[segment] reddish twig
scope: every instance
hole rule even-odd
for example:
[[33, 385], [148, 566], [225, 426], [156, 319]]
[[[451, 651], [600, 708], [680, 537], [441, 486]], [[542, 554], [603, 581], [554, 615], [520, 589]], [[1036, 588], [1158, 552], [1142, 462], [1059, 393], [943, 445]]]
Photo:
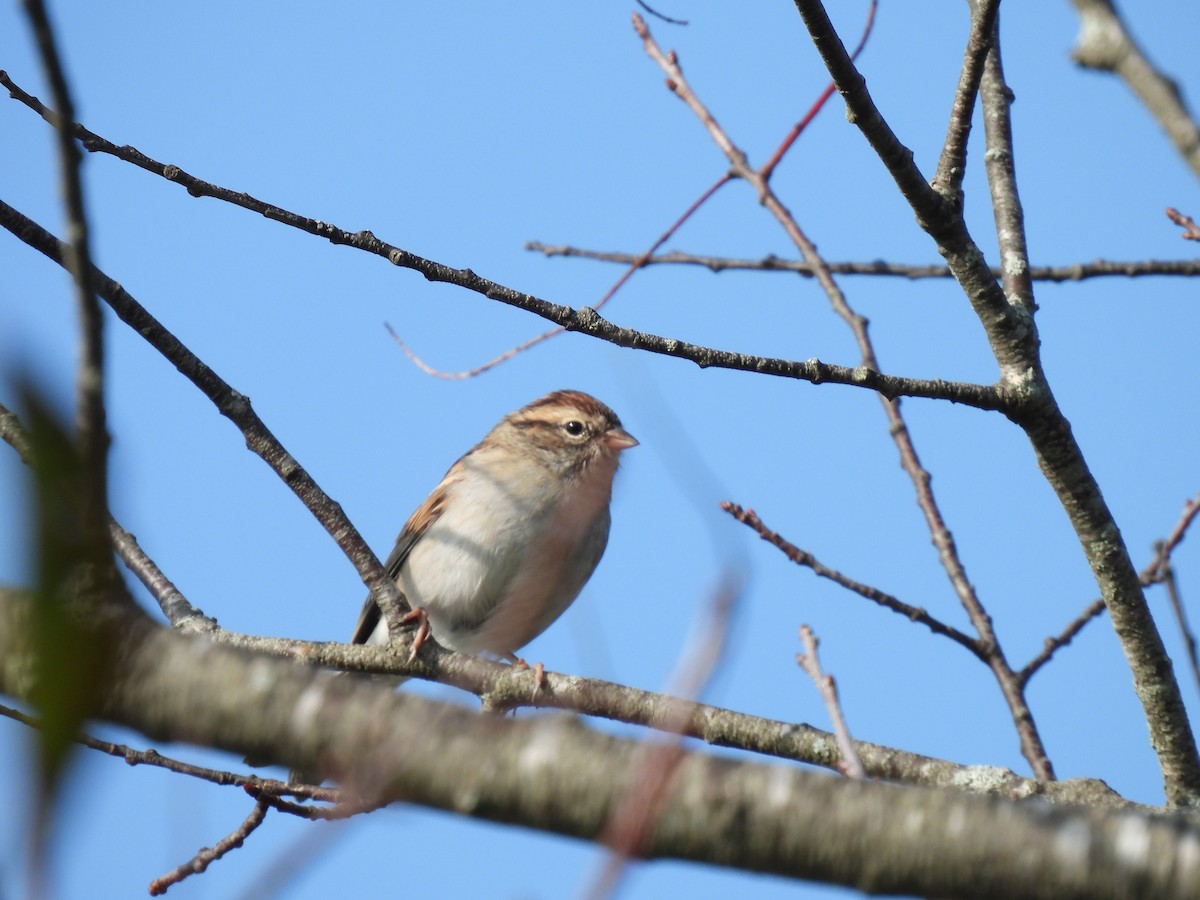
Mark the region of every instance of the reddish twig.
[[259, 800], [246, 818], [237, 828], [211, 848], [202, 848], [192, 859], [166, 874], [152, 881], [149, 887], [149, 893], [155, 896], [163, 894], [172, 886], [192, 875], [204, 872], [211, 863], [219, 859], [231, 851], [242, 846], [246, 838], [261, 825], [271, 805], [264, 800]]
[[[508, 350], [488, 361], [471, 369], [452, 372], [440, 370], [428, 364], [411, 349], [389, 325], [389, 334], [412, 363], [427, 375], [449, 380], [459, 380], [478, 376], [564, 331], [562, 327], [549, 330]], [[634, 273], [651, 261], [655, 252], [672, 237], [687, 220], [721, 187], [733, 179], [732, 173], [726, 173], [708, 189], [643, 253], [627, 260], [629, 268], [592, 308], [598, 310], [603, 307]], [[802, 132], [821, 110], [834, 91], [832, 81], [806, 114], [794, 127], [758, 174], [764, 181], [769, 179], [775, 168]], [[871, 0], [866, 23], [859, 43], [854, 52], [855, 58], [862, 51], [873, 27], [878, 0]], [[686, 25], [686, 21], [671, 20], [641, 3], [648, 12], [668, 22]]]
[[[765, 181], [769, 181], [775, 169], [805, 129], [823, 108], [836, 89], [836, 85], [831, 80], [804, 116], [794, 126], [769, 159], [760, 167], [758, 174]], [[857, 59], [865, 47], [874, 26], [878, 4], [878, 0], [871, 0], [862, 32], [858, 43], [851, 54], [851, 59]]]
[[840, 703], [835, 681], [832, 675], [823, 672], [818, 656], [818, 641], [812, 627], [803, 624], [800, 629], [800, 637], [806, 652], [796, 654], [796, 661], [810, 677], [824, 700], [842, 757], [837, 768], [847, 777], [860, 780], [865, 778], [865, 771], [848, 730]]
[[1161, 568], [1161, 580], [1165, 587], [1175, 616], [1176, 622], [1184, 639], [1193, 676], [1198, 688], [1200, 688], [1200, 659], [1197, 652], [1197, 640], [1190, 626], [1181, 601], [1173, 567], [1168, 560]]
[[734, 577], [726, 573], [708, 605], [707, 620], [680, 656], [681, 663], [668, 691], [685, 699], [685, 704], [678, 707], [672, 720], [664, 722], [662, 728], [670, 737], [644, 744], [637, 760], [630, 767], [632, 777], [610, 813], [600, 840], [611, 852], [583, 894], [592, 900], [607, 897], [613, 893], [630, 859], [639, 855], [668, 797], [678, 765], [684, 757], [683, 736], [696, 701], [716, 671], [728, 637], [729, 623], [741, 589]]
[[[640, 255], [629, 260], [627, 269], [591, 309], [598, 310], [605, 306], [636, 271], [643, 267], [653, 258], [653, 254], [675, 234], [701, 206], [711, 198], [719, 189], [733, 179], [727, 172], [696, 199], [672, 225], [668, 227], [650, 247]], [[439, 370], [429, 365], [416, 355], [390, 326], [385, 324], [388, 332], [408, 358], [427, 375], [449, 380], [459, 380], [478, 376], [531, 348], [564, 332], [565, 326], [551, 329], [510, 349], [473, 369], [454, 372]]]
[[1156, 553], [1155, 558], [1142, 574], [1150, 574], [1168, 561], [1172, 553], [1185, 537], [1187, 532], [1200, 512], [1200, 493], [1194, 498], [1185, 500], [1183, 510], [1179, 519], [1168, 536], [1159, 544], [1155, 546]]
[[[931, 488], [931, 475], [923, 468], [896, 398], [881, 397], [890, 433], [897, 447], [901, 464], [913, 483], [919, 507], [924, 516], [941, 563], [956, 594], [979, 635], [980, 647], [986, 650], [985, 663], [991, 669], [1012, 716], [1024, 754], [1038, 779], [1053, 780], [1054, 773], [1030, 710], [996, 636], [991, 619], [984, 608], [967, 573]], [[813, 270], [835, 313], [841, 317], [854, 335], [865, 369], [879, 371], [879, 365], [868, 331], [867, 319], [853, 310], [814, 245], [769, 184], [749, 164], [745, 153], [737, 146], [687, 82], [674, 52], [664, 54], [639, 16], [634, 15], [634, 25], [646, 51], [667, 75], [667, 87], [692, 110], [731, 164], [731, 172], [752, 186], [761, 204], [772, 214]], [[988, 0], [988, 7], [994, 12], [996, 0]]]
[[1181, 517], [1166, 539], [1155, 543], [1155, 556], [1150, 565], [1142, 573], [1147, 583], [1162, 583], [1165, 587], [1179, 628], [1187, 649], [1190, 664], [1196, 684], [1200, 687], [1200, 656], [1195, 635], [1189, 624], [1179, 593], [1171, 558], [1172, 553], [1186, 535], [1187, 531], [1200, 512], [1200, 493], [1196, 498], [1186, 500]]
[[1186, 240], [1200, 241], [1200, 226], [1198, 226], [1192, 217], [1181, 213], [1176, 209], [1172, 207], [1168, 207], [1165, 211], [1168, 218], [1175, 224], [1184, 229], [1181, 237]]

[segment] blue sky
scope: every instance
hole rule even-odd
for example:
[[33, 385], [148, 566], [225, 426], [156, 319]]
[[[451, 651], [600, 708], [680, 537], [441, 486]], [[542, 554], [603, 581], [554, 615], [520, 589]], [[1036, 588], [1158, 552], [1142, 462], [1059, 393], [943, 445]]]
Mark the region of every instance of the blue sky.
[[[451, 463], [507, 411], [559, 386], [588, 390], [612, 405], [643, 445], [624, 457], [608, 553], [578, 603], [525, 654], [552, 669], [663, 689], [724, 566], [748, 576], [725, 660], [704, 699], [749, 713], [827, 726], [820, 699], [792, 662], [802, 621], [815, 627], [856, 737], [955, 760], [1026, 769], [997, 687], [965, 651], [798, 570], [716, 508], [724, 498], [754, 507], [771, 526], [833, 567], [966, 627], [896, 458], [877, 400], [865, 391], [708, 370], [566, 334], [474, 380], [441, 382], [417, 371], [388, 338], [385, 321], [435, 367], [466, 369], [545, 329], [541, 320], [182, 190], [112, 158], [89, 157], [84, 170], [98, 262], [240, 392], [383, 556], [403, 521]], [[621, 272], [606, 264], [544, 258], [521, 249], [526, 240], [640, 252], [727, 168], [698, 122], [669, 92], [629, 26], [629, 7], [600, 4], [213, 4], [150, 11], [134, 4], [54, 4], [80, 119], [96, 132], [215, 182], [573, 307], [595, 303]], [[112, 510], [191, 600], [232, 630], [318, 639], [348, 638], [364, 590], [326, 534], [197, 391], [114, 317], [109, 328]], [[1200, 216], [1197, 180], [1118, 81], [1076, 69], [1068, 58], [1077, 26], [1068, 3], [1010, 2], [1003, 11], [1005, 66], [1015, 94], [1016, 159], [1034, 264], [1195, 256], [1161, 212], [1168, 204]], [[1038, 286], [1041, 336], [1051, 382], [1140, 566], [1198, 488], [1195, 341], [1200, 324], [1195, 283], [1162, 278]], [[965, 562], [1013, 662], [1025, 661], [1097, 594], [1081, 552], [1022, 435], [998, 415], [910, 400], [903, 408]], [[272, 819], [242, 849], [171, 892], [180, 898], [254, 895], [279, 862], [294, 873], [285, 896], [388, 896], [377, 861], [411, 853], [404, 887], [456, 896], [559, 897], [578, 891], [602, 856], [594, 846], [403, 807], [338, 827]], [[128, 896], [230, 830], [249, 811], [245, 795], [81, 752], [53, 861], [58, 897]], [[692, 85], [754, 162], [762, 162], [827, 80], [791, 3], [667, 7], [689, 27], [649, 23], [662, 45], [677, 49]], [[744, 352], [856, 365], [854, 343], [813, 283], [782, 274], [712, 273], [666, 267], [640, 272], [605, 312], [620, 325]], [[1105, 619], [1092, 625], [1032, 686], [1029, 698], [1060, 777], [1099, 776], [1131, 799], [1160, 803], [1161, 783], [1121, 652]], [[937, 262], [936, 252], [835, 100], [791, 152], [774, 184], [827, 259]], [[967, 27], [964, 5], [884, 6], [861, 66], [878, 104], [927, 173], [940, 148]], [[953, 283], [842, 278], [850, 303], [869, 318], [883, 369], [898, 374], [991, 382], [996, 370], [975, 317]], [[66, 405], [76, 342], [66, 275], [34, 252], [0, 234], [0, 368], [28, 367]], [[38, 118], [8, 99], [0, 103], [0, 197], [61, 235], [51, 133]], [[699, 254], [796, 256], [744, 185], [731, 184], [669, 245]], [[836, 896], [841, 892], [689, 864], [638, 865], [623, 896]], [[1188, 94], [1200, 90], [1190, 3], [1162, 0], [1127, 9], [1135, 34]], [[14, 454], [0, 447], [0, 582], [28, 577], [20, 524], [24, 471]], [[0, 5], [0, 65], [25, 89], [49, 100], [18, 4]], [[22, 810], [27, 732], [0, 720], [0, 789]], [[0, 821], [0, 897], [23, 895], [23, 820]], [[994, 243], [977, 134], [966, 184], [969, 226], [989, 254]], [[1196, 539], [1176, 554], [1185, 600], [1196, 591]], [[1183, 650], [1159, 591], [1150, 596], [1179, 667]], [[233, 756], [160, 745], [162, 752], [237, 769]], [[837, 21], [851, 41], [866, 4], [837, 4]], [[144, 747], [137, 734], [97, 727], [97, 733]], [[1183, 695], [1194, 713], [1200, 700], [1181, 668]]]

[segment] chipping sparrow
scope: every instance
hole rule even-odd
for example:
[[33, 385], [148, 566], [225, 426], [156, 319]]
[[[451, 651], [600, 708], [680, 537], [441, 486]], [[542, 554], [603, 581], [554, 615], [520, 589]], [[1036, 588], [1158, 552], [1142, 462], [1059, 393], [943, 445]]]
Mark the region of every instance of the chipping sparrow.
[[[448, 649], [510, 657], [554, 622], [575, 599], [601, 559], [609, 534], [611, 490], [620, 452], [638, 444], [611, 409], [586, 393], [566, 390], [553, 392], [504, 417], [477, 445], [459, 459], [405, 524], [384, 566], [414, 610], [426, 616], [434, 638]], [[367, 597], [351, 642], [381, 646], [389, 642], [388, 627], [377, 604]], [[319, 778], [294, 769], [288, 776], [291, 783], [319, 783]], [[414, 654], [424, 636], [419, 631], [414, 646]]]
[[[448, 649], [510, 657], [547, 628], [571, 604], [593, 572], [606, 547], [610, 525], [609, 503], [620, 452], [639, 443], [622, 426], [615, 413], [588, 393], [560, 389], [504, 417], [476, 446], [459, 459], [405, 524], [384, 567], [415, 609], [425, 610], [434, 638]], [[376, 603], [368, 597], [351, 641], [379, 646], [388, 642], [388, 628]]]

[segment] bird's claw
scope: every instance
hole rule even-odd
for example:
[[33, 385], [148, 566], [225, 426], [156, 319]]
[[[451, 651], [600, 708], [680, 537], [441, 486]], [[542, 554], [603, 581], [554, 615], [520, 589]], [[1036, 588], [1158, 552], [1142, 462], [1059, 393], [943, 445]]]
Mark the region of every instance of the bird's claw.
[[419, 623], [413, 640], [408, 658], [409, 663], [414, 661], [431, 632], [427, 612], [422, 608], [417, 607], [409, 611], [398, 621], [402, 625], [415, 621]]

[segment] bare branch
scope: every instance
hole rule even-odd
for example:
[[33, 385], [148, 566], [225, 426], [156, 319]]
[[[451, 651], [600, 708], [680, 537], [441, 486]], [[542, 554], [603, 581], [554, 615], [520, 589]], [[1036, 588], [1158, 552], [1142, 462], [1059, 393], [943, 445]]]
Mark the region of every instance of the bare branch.
[[1196, 174], [1200, 177], [1200, 129], [1184, 101], [1175, 81], [1156, 69], [1130, 34], [1111, 0], [1071, 0], [1080, 16], [1080, 31], [1072, 58], [1083, 67], [1112, 73], [1120, 77], [1138, 97], [1170, 138], [1176, 149]]
[[[216, 197], [308, 233], [388, 259], [394, 265], [420, 272], [428, 281], [453, 284], [497, 301], [535, 314], [562, 327], [622, 346], [687, 360], [703, 368], [718, 367], [821, 383], [835, 383], [866, 388], [888, 397], [908, 396], [947, 400], [985, 410], [1002, 411], [1008, 406], [1005, 395], [993, 386], [886, 375], [861, 367], [853, 369], [812, 359], [804, 362], [778, 359], [710, 348], [613, 325], [587, 306], [578, 310], [560, 306], [490, 281], [468, 269], [456, 270], [381, 241], [368, 231], [350, 233], [325, 222], [307, 218], [240, 193], [203, 182], [175, 167], [158, 163], [130, 147], [119, 148], [77, 124], [76, 133], [87, 149], [111, 154], [185, 186], [191, 195]], [[40, 250], [21, 233], [30, 221], [5, 204], [0, 211], [8, 229]], [[40, 113], [46, 114], [38, 101], [16, 87], [6, 73], [0, 72], [0, 81], [14, 97]]]
[[1200, 226], [1197, 225], [1192, 217], [1184, 214], [1169, 206], [1166, 210], [1167, 217], [1175, 224], [1184, 229], [1181, 237], [1186, 240], [1200, 241]]
[[[580, 332], [618, 345], [691, 361], [702, 368], [717, 367], [802, 380], [815, 384], [832, 383], [869, 389], [887, 397], [908, 396], [947, 400], [985, 410], [1005, 410], [1008, 398], [994, 386], [930, 379], [917, 379], [879, 373], [866, 367], [848, 368], [811, 359], [806, 361], [785, 360], [714, 349], [613, 325], [587, 306], [575, 311], [486, 281], [469, 270], [447, 270], [447, 280], [563, 325], [567, 330]], [[252, 449], [264, 458], [298, 492], [315, 487], [308, 476], [268, 432], [253, 412], [246, 397], [233, 391], [137, 304], [121, 286], [98, 271], [101, 294], [135, 330], [145, 328], [162, 337], [163, 348], [170, 348], [172, 362], [218, 405], [219, 410], [242, 428]], [[0, 225], [56, 262], [61, 260], [61, 244], [53, 236], [9, 206], [0, 201]], [[344, 529], [331, 533], [352, 560], [365, 566], [367, 560], [351, 555], [353, 548], [365, 549], [357, 533], [337, 508], [336, 520], [345, 523]], [[326, 502], [336, 507], [323, 493], [311, 494], [311, 503]], [[374, 590], [389, 589], [364, 575], [364, 582]], [[330, 511], [320, 513], [320, 520], [331, 530]]]
[[[1099, 277], [1179, 276], [1192, 277], [1200, 275], [1200, 259], [1194, 260], [1095, 261], [1058, 266], [1031, 266], [1028, 275], [1033, 281], [1076, 282]], [[677, 250], [649, 257], [643, 265], [678, 265], [703, 267], [717, 273], [728, 270], [792, 273], [807, 277], [815, 276], [814, 267], [807, 262], [771, 256], [755, 259], [712, 256], [688, 253]], [[951, 279], [953, 275], [947, 266], [893, 263], [878, 260], [867, 262], [841, 261], [824, 263], [831, 273], [841, 275], [898, 277], [910, 280], [929, 279]], [[613, 251], [601, 251], [530, 241], [525, 244], [525, 249], [552, 257], [577, 258], [628, 265], [641, 258], [635, 254]], [[1002, 274], [1000, 268], [994, 268], [991, 273], [998, 279]]]
[[[1024, 753], [1037, 777], [1049, 781], [1055, 777], [1026, 701], [1022, 695], [1015, 676], [1002, 651], [991, 622], [965, 570], [952, 535], [942, 515], [931, 488], [931, 477], [922, 465], [901, 412], [898, 398], [881, 398], [890, 433], [899, 451], [901, 464], [915, 487], [918, 505], [924, 515], [943, 568], [980, 637], [980, 646], [986, 649], [985, 662], [991, 668], [1011, 711]], [[639, 16], [634, 15], [634, 26], [649, 56], [667, 73], [667, 86], [696, 114], [729, 161], [732, 173], [748, 181], [764, 207], [769, 210], [810, 265], [836, 313], [854, 334], [863, 365], [872, 371], [880, 368], [868, 331], [867, 319], [854, 311], [813, 244], [766, 180], [749, 166], [745, 155], [686, 81], [675, 53], [664, 54]]]
[[[1044, 474], [1067, 514], [1108, 608], [1113, 626], [1125, 653], [1163, 775], [1165, 793], [1172, 805], [1200, 804], [1200, 755], [1172, 667], [1121, 534], [1067, 421], [1054, 398], [1040, 360], [1038, 332], [1030, 308], [1010, 303], [984, 262], [984, 255], [969, 235], [960, 210], [954, 210], [924, 183], [909, 151], [897, 139], [878, 110], [818, 0], [794, 0], [808, 31], [847, 104], [849, 118], [868, 140], [914, 210], [918, 223], [935, 241], [976, 312], [1001, 371], [1001, 383], [1017, 389], [1016, 409], [1008, 415], [1028, 435]], [[1016, 689], [1015, 681], [1009, 681], [1006, 689]]]
[[721, 502], [722, 509], [757, 533], [760, 538], [776, 547], [792, 562], [811, 569], [817, 576], [830, 580], [846, 589], [929, 629], [934, 633], [951, 639], [965, 648], [982, 661], [986, 661], [986, 653], [978, 640], [944, 623], [930, 614], [923, 608], [912, 606], [878, 589], [853, 580], [821, 563], [810, 553], [799, 548], [765, 525], [755, 512], [728, 501]]
[[[1014, 95], [1006, 83], [1003, 69], [999, 23], [993, 14], [991, 47], [984, 61], [981, 88], [981, 104], [985, 129], [986, 150], [984, 159], [997, 234], [1002, 283], [1009, 302], [1032, 311], [1035, 305], [1029, 270], [1029, 258], [1023, 211], [1015, 175], [1015, 163], [1010, 106]], [[983, 18], [989, 5], [993, 13], [997, 4], [993, 0], [972, 0], [971, 4], [977, 19]]]
[[[1194, 499], [1185, 500], [1183, 513], [1167, 538], [1155, 544], [1155, 556], [1139, 575], [1139, 580], [1143, 587], [1167, 581], [1166, 570], [1170, 570], [1170, 556], [1174, 549], [1183, 539], [1188, 529], [1200, 511], [1200, 494]], [[1047, 639], [1044, 649], [1020, 671], [1019, 676], [1023, 684], [1038, 670], [1045, 665], [1056, 651], [1069, 643], [1087, 623], [1104, 611], [1104, 603], [1102, 599], [1094, 601], [1056, 637]], [[1195, 641], [1185, 623], [1181, 620], [1185, 638], [1193, 655]], [[1177, 613], [1178, 618], [1182, 610]]]
[[154, 896], [162, 895], [172, 886], [179, 883], [191, 875], [203, 873], [211, 863], [243, 845], [246, 838], [262, 824], [270, 805], [267, 801], [261, 799], [256, 802], [252, 811], [236, 829], [211, 848], [202, 848], [192, 859], [166, 874], [154, 880], [149, 887], [149, 893]]
[[1102, 599], [1098, 599], [1089, 604], [1076, 618], [1069, 623], [1059, 635], [1046, 639], [1044, 647], [1017, 675], [1022, 687], [1042, 667], [1043, 667], [1058, 650], [1068, 645], [1081, 630], [1091, 621], [1105, 611], [1106, 607]]
[[987, 0], [987, 3], [971, 3], [972, 20], [957, 87], [955, 93], [942, 152], [931, 184], [947, 201], [959, 208], [962, 204], [962, 183], [966, 169], [967, 145], [971, 129], [971, 121], [982, 76], [985, 59], [993, 42], [999, 0]]
[[847, 727], [833, 676], [823, 672], [818, 655], [818, 640], [810, 625], [801, 625], [800, 635], [805, 652], [796, 655], [797, 662], [811, 678], [826, 705], [841, 754], [839, 769], [843, 774], [852, 779], [863, 780], [866, 776]]

